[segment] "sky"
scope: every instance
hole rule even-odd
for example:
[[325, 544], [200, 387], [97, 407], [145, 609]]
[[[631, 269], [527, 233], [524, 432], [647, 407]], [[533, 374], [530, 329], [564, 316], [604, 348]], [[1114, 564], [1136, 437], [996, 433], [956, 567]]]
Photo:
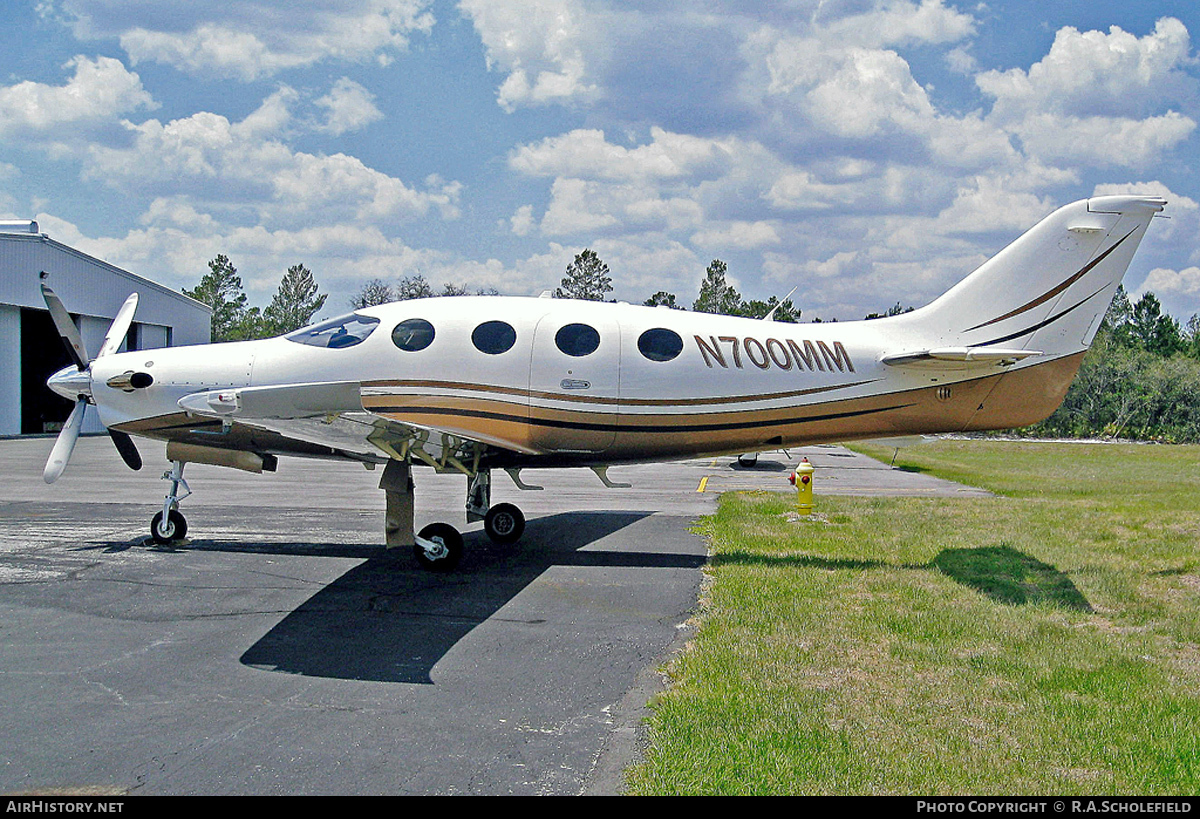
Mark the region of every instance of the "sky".
[[1191, 37], [1200, 27], [1197, 4], [1156, 0], [958, 3], [947, 0], [641, 0], [291, 0], [283, 2], [181, 3], [171, 0], [7, 0], [0, 43], [0, 219], [36, 219], [50, 237], [174, 289], [194, 287], [218, 253], [236, 265], [252, 305], [266, 306], [288, 266], [305, 264], [329, 297], [322, 315], [342, 313], [365, 282], [422, 275], [429, 283], [533, 296], [558, 285], [574, 255], [590, 247], [609, 265], [614, 298], [638, 304], [663, 289], [690, 307], [712, 259], [726, 261], [729, 279], [746, 300], [790, 296], [805, 320], [855, 319], [893, 307], [926, 304], [1055, 208], [1098, 193], [1147, 193], [1168, 198], [1167, 219], [1155, 219], [1125, 279], [1134, 298], [1149, 289], [1181, 323], [1200, 311], [1200, 65]]

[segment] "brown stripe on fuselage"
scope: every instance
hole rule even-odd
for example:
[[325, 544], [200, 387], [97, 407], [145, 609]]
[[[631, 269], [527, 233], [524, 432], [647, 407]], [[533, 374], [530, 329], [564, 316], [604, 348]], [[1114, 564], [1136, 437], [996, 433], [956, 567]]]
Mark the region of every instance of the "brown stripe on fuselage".
[[[416, 379], [404, 380], [378, 380], [361, 383], [364, 389], [398, 388], [407, 390], [428, 389], [477, 392], [522, 398], [602, 405], [616, 405], [634, 407], [655, 407], [719, 405], [780, 400], [850, 388], [871, 383], [877, 379], [866, 380], [777, 392], [740, 395], [687, 398], [637, 398], [594, 396], [578, 393], [536, 391], [468, 382]], [[380, 396], [402, 395], [406, 393], [376, 393]], [[376, 397], [364, 395], [364, 401], [369, 397]]]
[[[616, 434], [603, 453], [612, 461], [678, 457], [861, 438], [1021, 426], [1041, 420], [1058, 406], [1084, 354], [1080, 353], [1043, 364], [948, 384], [936, 384], [911, 390], [797, 406], [698, 413], [638, 413], [622, 414], [533, 406], [524, 420], [521, 405], [485, 399], [408, 396], [392, 406], [385, 401], [400, 396], [375, 396], [370, 409], [394, 420], [455, 431], [467, 437], [477, 434], [493, 437], [517, 434], [520, 443], [544, 451], [597, 451], [597, 441]], [[523, 422], [528, 428], [520, 435]]]
[[[516, 400], [499, 400], [480, 397], [375, 395], [362, 398], [367, 410], [402, 423], [418, 425], [490, 441], [502, 441], [543, 455], [497, 455], [494, 466], [546, 463], [567, 464], [574, 457], [583, 462], [610, 462], [666, 459], [876, 437], [941, 432], [1012, 428], [1038, 422], [1058, 407], [1085, 354], [1081, 352], [1044, 363], [948, 384], [936, 384], [909, 390], [795, 406], [696, 413], [653, 412], [622, 414], [526, 405]], [[178, 413], [114, 425], [114, 429], [146, 437], [262, 451], [318, 455], [336, 455], [332, 450], [271, 432], [251, 429], [235, 422], [229, 435], [213, 435], [222, 422]]]

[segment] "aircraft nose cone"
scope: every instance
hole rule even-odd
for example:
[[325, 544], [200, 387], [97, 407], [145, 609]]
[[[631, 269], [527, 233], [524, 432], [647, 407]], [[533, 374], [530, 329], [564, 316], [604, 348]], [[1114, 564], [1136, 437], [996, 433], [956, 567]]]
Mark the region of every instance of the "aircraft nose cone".
[[74, 366], [68, 366], [51, 375], [46, 383], [49, 388], [59, 395], [73, 402], [77, 401], [81, 395], [91, 398], [91, 381], [89, 372], [80, 370]]

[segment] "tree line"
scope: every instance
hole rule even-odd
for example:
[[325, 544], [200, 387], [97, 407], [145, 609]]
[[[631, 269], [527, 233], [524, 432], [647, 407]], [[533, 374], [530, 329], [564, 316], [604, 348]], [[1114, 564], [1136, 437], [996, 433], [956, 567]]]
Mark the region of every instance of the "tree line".
[[[744, 301], [739, 293], [727, 280], [727, 263], [715, 258], [707, 268], [697, 298], [692, 305], [692, 311], [755, 318], [762, 318], [771, 313], [774, 320], [797, 323], [802, 313], [788, 299], [781, 300], [774, 296], [766, 301], [756, 300]], [[555, 297], [603, 301], [612, 290], [608, 267], [591, 249], [585, 249], [567, 266], [566, 273], [555, 293]], [[678, 302], [676, 295], [667, 291], [658, 291], [643, 302], [647, 306], [663, 306], [675, 309], [687, 309]]]
[[219, 255], [208, 263], [209, 270], [194, 289], [183, 289], [183, 294], [207, 305], [212, 309], [211, 324], [211, 341], [216, 342], [235, 341], [269, 337], [286, 333], [306, 325], [324, 305], [327, 295], [317, 293], [318, 287], [310, 270], [302, 264], [292, 265], [284, 275], [270, 304], [264, 309], [248, 306], [241, 279], [236, 268], [225, 255]]
[[[219, 255], [208, 263], [208, 269], [195, 289], [183, 289], [184, 294], [212, 307], [211, 338], [213, 342], [248, 340], [284, 334], [308, 325], [326, 302], [327, 294], [321, 294], [312, 272], [301, 263], [287, 269], [270, 304], [264, 309], [250, 306], [237, 270], [226, 255]], [[708, 267], [699, 294], [692, 306], [694, 311], [760, 318], [770, 313], [776, 321], [798, 322], [801, 312], [788, 300], [771, 299], [743, 301], [736, 289], [726, 281], [727, 264], [715, 258]], [[438, 291], [419, 273], [390, 282], [376, 277], [365, 283], [348, 302], [351, 309], [360, 309], [396, 301], [439, 296], [446, 297], [470, 295], [472, 290], [448, 281]], [[593, 250], [583, 249], [566, 268], [564, 276], [552, 295], [558, 298], [604, 301], [613, 290], [609, 268]], [[685, 309], [671, 292], [658, 291], [643, 303], [649, 306], [661, 305], [677, 309]], [[474, 290], [474, 295], [499, 295], [493, 287]]]
[[1061, 406], [1047, 420], [1019, 432], [1031, 436], [1080, 438], [1103, 437], [1175, 443], [1200, 443], [1200, 316], [1194, 315], [1183, 325], [1163, 311], [1158, 298], [1148, 291], [1132, 304], [1124, 288], [1120, 287]]

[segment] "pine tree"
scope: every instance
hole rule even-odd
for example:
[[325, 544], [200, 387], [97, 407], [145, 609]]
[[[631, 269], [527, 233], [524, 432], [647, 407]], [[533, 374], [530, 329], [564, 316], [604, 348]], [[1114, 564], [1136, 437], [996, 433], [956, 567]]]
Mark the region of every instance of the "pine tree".
[[221, 342], [247, 338], [247, 318], [257, 318], [257, 311], [248, 311], [246, 305], [247, 298], [236, 269], [225, 255], [219, 255], [208, 263], [209, 273], [205, 274], [196, 288], [192, 290], [183, 289], [183, 294], [212, 307], [211, 328], [211, 342]]
[[1152, 292], [1147, 292], [1134, 304], [1129, 318], [1128, 325], [1132, 338], [1148, 351], [1161, 356], [1170, 356], [1183, 348], [1183, 341], [1178, 322], [1168, 314], [1163, 313], [1158, 299]]
[[323, 306], [327, 298], [326, 294], [317, 295], [318, 287], [310, 270], [302, 264], [297, 264], [288, 269], [281, 281], [277, 292], [263, 314], [264, 329], [268, 335], [284, 334], [309, 324], [313, 317]]
[[390, 285], [378, 277], [367, 282], [350, 301], [350, 306], [355, 310], [396, 301], [396, 296]]
[[561, 281], [561, 286], [555, 290], [555, 297], [597, 301], [603, 301], [606, 295], [613, 290], [608, 267], [594, 251], [585, 248], [566, 269], [566, 275]]
[[726, 282], [727, 264], [715, 258], [707, 268], [705, 279], [701, 286], [698, 299], [694, 302], [693, 309], [698, 312], [732, 315], [741, 315], [743, 306], [740, 294]]
[[684, 309], [677, 304], [676, 296], [670, 292], [664, 291], [658, 291], [643, 303], [646, 306], [665, 306], [674, 309]]

